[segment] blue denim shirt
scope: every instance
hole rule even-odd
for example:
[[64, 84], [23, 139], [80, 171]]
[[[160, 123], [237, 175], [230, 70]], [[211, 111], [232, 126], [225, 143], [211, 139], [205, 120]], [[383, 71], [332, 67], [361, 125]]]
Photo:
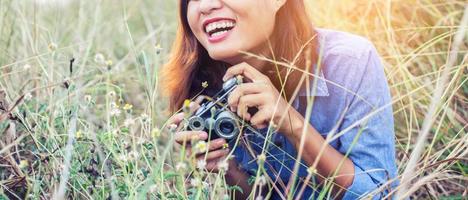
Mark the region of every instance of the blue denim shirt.
[[[329, 144], [344, 155], [346, 152], [354, 164], [354, 180], [345, 193], [342, 199], [356, 199], [374, 190], [391, 179], [395, 178], [397, 172], [395, 158], [394, 124], [390, 93], [383, 66], [376, 50], [372, 43], [363, 37], [343, 32], [325, 29], [317, 29], [319, 35], [322, 61], [322, 70], [314, 72], [321, 78], [310, 78], [310, 90], [303, 86], [300, 90], [299, 95], [294, 99], [293, 107], [303, 115], [306, 113], [307, 99], [313, 96], [314, 101], [309, 122], [324, 138], [331, 134], [336, 137]], [[272, 199], [279, 199], [291, 176], [297, 155], [297, 149], [280, 133], [273, 133], [266, 151], [265, 169], [270, 178], [275, 181], [280, 192], [273, 191]], [[267, 128], [260, 130], [261, 135], [245, 133], [244, 144], [240, 143], [234, 151], [234, 157], [245, 171], [254, 176], [258, 168], [257, 157], [262, 151]], [[302, 199], [315, 199], [319, 194], [321, 188], [314, 184], [316, 178], [312, 178], [302, 195]], [[307, 174], [307, 165], [302, 159], [298, 174], [298, 184], [295, 188], [301, 187]], [[380, 198], [387, 192], [383, 190], [384, 192], [375, 194], [373, 198]], [[253, 152], [249, 152], [246, 147], [246, 143], [250, 145]], [[396, 182], [390, 186], [395, 187]], [[298, 195], [297, 189], [294, 194]]]

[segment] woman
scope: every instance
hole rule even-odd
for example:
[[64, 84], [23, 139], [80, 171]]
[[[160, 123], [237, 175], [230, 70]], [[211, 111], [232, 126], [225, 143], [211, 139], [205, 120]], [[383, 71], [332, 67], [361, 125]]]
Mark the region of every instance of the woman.
[[[185, 99], [193, 98], [201, 92], [209, 97], [219, 90], [224, 80], [241, 74], [247, 82], [236, 88], [231, 94], [228, 101], [230, 109], [258, 129], [262, 134], [243, 136], [245, 143], [234, 149], [234, 156], [225, 175], [228, 184], [240, 186], [244, 192], [235, 195], [240, 199], [246, 199], [254, 190], [247, 180], [257, 172], [258, 166], [257, 158], [266, 159], [263, 163], [272, 193], [264, 193], [274, 199], [285, 198], [288, 194], [310, 199], [324, 194], [331, 198], [354, 199], [374, 191], [371, 195], [376, 198], [383, 198], [394, 184], [385, 184], [396, 177], [393, 120], [390, 93], [379, 57], [373, 45], [365, 38], [342, 32], [314, 28], [306, 12], [304, 2], [300, 0], [181, 0], [179, 5], [180, 23], [170, 60], [162, 70], [164, 91], [170, 98], [170, 111], [175, 112], [181, 108]], [[207, 170], [217, 172], [217, 164], [229, 154], [224, 138], [210, 141], [207, 156], [197, 157], [207, 160]], [[196, 131], [181, 131], [176, 134], [176, 141], [182, 144], [189, 138], [207, 139], [207, 133]], [[294, 64], [295, 68], [275, 65], [245, 52], [275, 60]], [[277, 132], [265, 141], [270, 120], [276, 127]], [[172, 123], [178, 125], [184, 117], [182, 112], [171, 117]], [[252, 116], [246, 110], [252, 106], [259, 110]], [[293, 170], [299, 153], [298, 171]], [[204, 81], [208, 82], [208, 88], [201, 87]], [[197, 104], [191, 103], [191, 109], [197, 109]], [[303, 79], [305, 72], [313, 75]], [[312, 179], [307, 178], [308, 172], [313, 173]], [[269, 144], [267, 150], [262, 146], [265, 142]]]

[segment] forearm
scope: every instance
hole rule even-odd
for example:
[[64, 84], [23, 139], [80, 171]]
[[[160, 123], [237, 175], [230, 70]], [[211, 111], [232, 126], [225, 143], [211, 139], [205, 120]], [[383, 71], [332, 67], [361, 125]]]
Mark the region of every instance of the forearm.
[[[292, 119], [290, 131], [285, 131], [285, 134], [289, 141], [294, 145], [298, 152], [302, 152], [302, 159], [310, 166], [316, 165], [317, 173], [324, 177], [329, 177], [334, 176], [333, 181], [342, 188], [346, 188], [352, 184], [354, 177], [354, 166], [353, 162], [327, 143], [324, 138], [320, 135], [316, 129], [312, 127], [309, 123], [305, 123], [304, 117], [296, 115], [296, 119]], [[303, 126], [307, 126], [305, 132]], [[303, 137], [302, 145], [301, 142], [301, 138]], [[322, 180], [319, 175], [319, 180]]]
[[237, 163], [234, 161], [232, 159], [229, 165], [229, 169], [225, 176], [226, 182], [228, 185], [232, 186], [236, 185], [242, 188], [242, 192], [236, 190], [234, 194], [235, 199], [247, 199], [250, 194], [252, 190], [252, 186], [248, 184], [248, 181], [249, 177], [247, 173], [238, 168]]

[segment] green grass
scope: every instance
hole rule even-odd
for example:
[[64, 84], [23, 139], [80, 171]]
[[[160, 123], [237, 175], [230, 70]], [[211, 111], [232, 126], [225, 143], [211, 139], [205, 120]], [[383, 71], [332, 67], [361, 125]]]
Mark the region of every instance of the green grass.
[[[0, 91], [1, 108], [11, 109], [11, 115], [0, 109], [0, 198], [28, 198], [33, 199], [59, 197], [63, 191], [67, 197], [75, 199], [105, 199], [110, 196], [128, 199], [206, 198], [217, 199], [237, 189], [226, 185], [221, 174], [210, 174], [197, 168], [192, 159], [186, 159], [178, 145], [174, 145], [171, 133], [165, 128], [167, 100], [160, 95], [158, 71], [167, 59], [176, 29], [176, 1], [158, 0], [149, 1], [135, 0], [72, 1], [68, 3], [35, 4], [33, 0], [1, 0], [0, 5]], [[311, 13], [317, 26], [337, 29], [363, 35], [373, 42], [382, 56], [393, 99], [398, 157], [399, 179], [406, 170], [414, 169], [414, 177], [408, 178], [411, 184], [399, 186], [397, 190], [416, 199], [467, 199], [468, 172], [467, 96], [468, 92], [467, 73], [468, 32], [457, 52], [458, 58], [449, 66], [449, 54], [460, 26], [466, 2], [457, 0], [439, 1], [387, 1], [317, 0], [310, 4]], [[450, 67], [448, 83], [442, 90], [440, 101], [434, 104], [434, 115], [430, 117], [429, 131], [426, 138], [420, 138], [431, 104], [431, 98], [446, 67]], [[407, 165], [418, 141], [423, 144], [420, 155], [413, 155], [414, 165]], [[72, 70], [69, 66], [71, 58], [75, 59]], [[324, 198], [331, 194], [323, 193]]]

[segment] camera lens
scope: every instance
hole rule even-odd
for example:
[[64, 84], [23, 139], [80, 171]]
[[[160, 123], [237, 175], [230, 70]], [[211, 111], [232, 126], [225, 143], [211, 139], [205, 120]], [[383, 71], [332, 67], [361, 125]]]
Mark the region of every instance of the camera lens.
[[229, 121], [225, 121], [221, 122], [219, 126], [219, 130], [221, 130], [221, 132], [226, 133], [230, 133], [234, 132], [235, 128], [235, 126]]
[[235, 137], [239, 134], [239, 129], [235, 120], [229, 112], [222, 112], [218, 117], [215, 124], [215, 132], [221, 137], [227, 139], [231, 139]]
[[204, 122], [203, 118], [196, 116], [189, 118], [188, 126], [190, 130], [196, 131], [200, 131], [204, 130], [205, 126], [204, 127]]

